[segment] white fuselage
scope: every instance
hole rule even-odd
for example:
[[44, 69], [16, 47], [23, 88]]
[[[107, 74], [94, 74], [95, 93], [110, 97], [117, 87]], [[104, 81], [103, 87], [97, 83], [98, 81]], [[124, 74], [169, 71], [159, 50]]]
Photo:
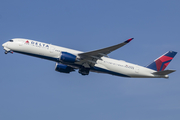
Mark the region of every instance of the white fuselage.
[[[57, 62], [60, 62], [59, 59], [61, 52], [67, 52], [76, 55], [83, 52], [66, 48], [53, 45], [45, 43], [27, 39], [15, 38], [17, 39], [13, 39], [13, 42], [7, 42], [3, 44], [3, 46], [6, 51], [10, 51], [11, 50], [15, 52], [16, 52], [33, 56], [45, 59], [50, 60]], [[143, 78], [166, 78], [169, 76], [167, 75], [155, 75], [151, 73], [156, 72], [156, 71], [151, 69], [134, 64], [129, 63], [121, 60], [117, 60], [106, 57], [102, 57], [101, 59], [97, 60], [94, 66], [94, 67], [91, 68], [91, 71], [103, 73], [106, 73], [114, 75], [126, 77]], [[72, 64], [70, 65], [72, 66], [77, 67], [76, 63]], [[27, 43], [25, 42], [28, 41]]]

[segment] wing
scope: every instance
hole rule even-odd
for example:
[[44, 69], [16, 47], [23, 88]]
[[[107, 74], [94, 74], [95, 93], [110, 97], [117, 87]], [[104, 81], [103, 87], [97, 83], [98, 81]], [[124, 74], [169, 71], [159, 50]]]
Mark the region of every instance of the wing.
[[94, 65], [98, 59], [101, 59], [101, 57], [105, 56], [115, 50], [125, 45], [130, 42], [130, 41], [134, 39], [135, 38], [131, 38], [127, 40], [122, 43], [116, 45], [101, 49], [93, 51], [82, 53], [78, 54], [78, 55], [80, 58], [79, 64], [84, 65], [82, 66], [87, 67], [94, 66]]

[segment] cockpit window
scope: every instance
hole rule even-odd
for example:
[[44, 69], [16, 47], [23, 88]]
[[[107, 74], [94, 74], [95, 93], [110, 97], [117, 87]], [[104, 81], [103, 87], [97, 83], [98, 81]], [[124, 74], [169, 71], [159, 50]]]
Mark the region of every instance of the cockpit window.
[[9, 42], [13, 42], [13, 40], [9, 40]]

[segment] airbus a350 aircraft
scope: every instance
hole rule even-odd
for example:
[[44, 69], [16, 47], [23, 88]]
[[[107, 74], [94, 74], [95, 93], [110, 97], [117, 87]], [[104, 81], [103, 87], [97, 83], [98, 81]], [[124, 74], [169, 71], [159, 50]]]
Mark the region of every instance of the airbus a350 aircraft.
[[168, 78], [170, 73], [175, 72], [175, 70], [165, 70], [165, 69], [170, 62], [177, 53], [178, 52], [170, 51], [166, 52], [166, 53], [152, 62], [152, 63], [145, 67], [130, 63], [120, 60], [116, 60], [110, 58], [106, 55], [117, 49], [125, 45], [130, 42], [134, 38], [131, 38], [127, 40], [122, 43], [109, 47], [101, 49], [88, 52], [83, 52], [66, 48], [53, 45], [33, 40], [19, 38], [15, 38], [10, 40], [2, 45], [4, 47], [5, 53], [5, 54], [10, 53], [16, 52], [19, 53], [32, 56], [49, 60], [56, 62], [55, 69], [56, 71], [64, 73], [69, 73], [76, 70], [77, 69], [79, 69], [79, 73], [83, 75], [88, 75], [90, 71], [100, 73], [104, 73], [118, 76], [136, 78]]

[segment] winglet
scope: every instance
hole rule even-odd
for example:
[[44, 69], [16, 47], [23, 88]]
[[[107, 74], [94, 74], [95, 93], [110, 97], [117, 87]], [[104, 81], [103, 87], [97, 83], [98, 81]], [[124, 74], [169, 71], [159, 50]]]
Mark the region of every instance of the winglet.
[[129, 43], [130, 41], [134, 39], [135, 38], [131, 38], [127, 40], [126, 39], [125, 43]]

